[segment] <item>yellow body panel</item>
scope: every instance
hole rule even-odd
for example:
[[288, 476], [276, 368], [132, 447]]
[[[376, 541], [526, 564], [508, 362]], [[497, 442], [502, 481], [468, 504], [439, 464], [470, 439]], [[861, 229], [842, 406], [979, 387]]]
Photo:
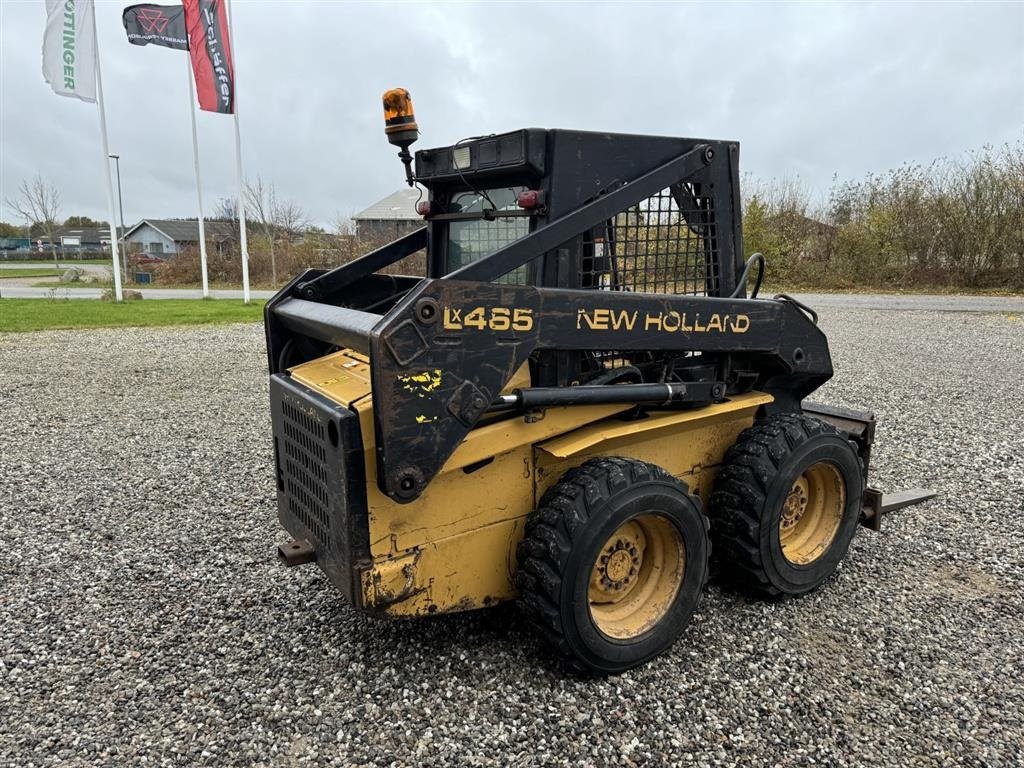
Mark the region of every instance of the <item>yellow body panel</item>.
[[515, 548], [522, 537], [525, 515], [517, 518], [484, 526], [453, 536], [432, 541], [396, 557], [375, 559], [373, 567], [362, 574], [364, 606], [376, 612], [396, 617], [466, 610], [488, 606], [515, 597], [513, 582], [515, 559]]
[[[655, 463], [685, 481], [706, 503], [718, 463], [743, 429], [750, 426], [759, 407], [773, 400], [768, 394], [750, 393], [723, 403], [689, 411], [657, 412], [635, 421], [615, 417], [631, 408], [622, 404], [549, 408], [541, 419], [531, 422], [513, 416], [474, 428], [417, 500], [400, 505], [383, 494], [377, 487], [374, 425], [368, 358], [348, 349], [290, 369], [293, 378], [336, 402], [353, 408], [359, 417], [365, 455], [368, 519], [371, 562], [361, 573], [362, 608], [391, 616], [411, 616], [476, 608], [514, 597], [515, 548], [522, 536], [526, 517], [535, 509], [538, 498], [570, 468], [599, 455], [621, 455]], [[524, 365], [506, 389], [529, 385], [529, 374]]]
[[687, 411], [653, 412], [644, 419], [626, 422], [612, 420], [582, 427], [569, 433], [537, 445], [537, 491], [538, 497], [559, 479], [568, 466], [573, 466], [598, 456], [625, 456], [656, 464], [687, 483], [692, 493], [699, 495], [707, 503], [714, 477], [714, 472], [728, 447], [733, 444], [741, 431], [752, 424], [755, 413], [760, 406], [771, 402], [773, 397], [762, 393], [749, 393], [731, 399], [727, 402]]

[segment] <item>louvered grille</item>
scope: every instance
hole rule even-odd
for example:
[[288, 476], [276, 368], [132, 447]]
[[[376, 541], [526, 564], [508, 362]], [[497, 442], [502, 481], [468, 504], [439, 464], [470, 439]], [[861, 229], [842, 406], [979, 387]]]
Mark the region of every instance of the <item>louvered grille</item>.
[[288, 498], [288, 507], [293, 516], [307, 527], [317, 540], [314, 544], [328, 544], [330, 540], [330, 523], [327, 467], [326, 428], [321, 422], [286, 401], [281, 403], [282, 420], [283, 454], [280, 458], [284, 472], [284, 489]]

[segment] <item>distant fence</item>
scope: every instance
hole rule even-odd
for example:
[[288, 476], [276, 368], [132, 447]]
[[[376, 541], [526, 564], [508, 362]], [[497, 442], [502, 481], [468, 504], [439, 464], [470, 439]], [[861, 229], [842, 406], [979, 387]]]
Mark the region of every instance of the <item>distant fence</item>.
[[8, 249], [0, 248], [0, 261], [16, 262], [20, 261], [29, 262], [52, 261], [54, 249], [59, 260], [64, 261], [111, 258], [111, 253], [109, 248], [81, 246], [64, 246], [58, 245], [53, 249], [45, 245], [41, 251], [34, 245], [29, 249]]

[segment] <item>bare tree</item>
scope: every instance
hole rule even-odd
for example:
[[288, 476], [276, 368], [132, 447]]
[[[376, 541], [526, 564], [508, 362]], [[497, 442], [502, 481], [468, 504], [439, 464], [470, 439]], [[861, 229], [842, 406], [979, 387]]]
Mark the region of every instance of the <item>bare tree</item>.
[[305, 213], [295, 201], [279, 199], [273, 182], [266, 184], [258, 174], [254, 182], [247, 181], [244, 188], [246, 209], [258, 222], [268, 243], [272, 283], [276, 288], [277, 278], [275, 247], [275, 239], [281, 235], [291, 236], [300, 232], [307, 223]]
[[59, 266], [55, 242], [55, 234], [58, 226], [59, 212], [62, 200], [60, 191], [53, 185], [46, 181], [37, 173], [33, 180], [22, 180], [16, 199], [6, 199], [6, 204], [12, 208], [29, 226], [41, 230], [49, 239], [55, 267]]
[[338, 235], [347, 236], [356, 236], [356, 223], [353, 217], [354, 209], [343, 209], [337, 213], [334, 223], [335, 231]]
[[228, 197], [219, 199], [214, 207], [212, 218], [217, 220], [230, 221], [237, 220], [237, 199]]
[[276, 227], [290, 236], [299, 234], [309, 226], [304, 209], [292, 200], [278, 200], [273, 211], [273, 219]]

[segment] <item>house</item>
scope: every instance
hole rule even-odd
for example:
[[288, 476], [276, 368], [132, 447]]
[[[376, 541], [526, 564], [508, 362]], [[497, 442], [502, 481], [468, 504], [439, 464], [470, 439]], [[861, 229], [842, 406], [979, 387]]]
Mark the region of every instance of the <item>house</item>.
[[[104, 253], [109, 255], [111, 234], [109, 226], [100, 227], [60, 227], [54, 231], [54, 243], [64, 254], [83, 253]], [[42, 239], [44, 249], [49, 247], [49, 239], [44, 237]], [[123, 234], [122, 227], [116, 227], [119, 236]]]
[[359, 238], [392, 240], [424, 226], [423, 218], [415, 210], [416, 203], [424, 196], [420, 189], [414, 187], [401, 189], [382, 199], [352, 217], [356, 227], [356, 236]]
[[[199, 239], [199, 228], [197, 219], [144, 219], [126, 231], [123, 239], [130, 253], [145, 253], [152, 256], [161, 257], [169, 256], [189, 248], [198, 247]], [[235, 223], [231, 222], [205, 220], [204, 225], [208, 247], [212, 244], [218, 253], [222, 251], [226, 245], [236, 239]]]

